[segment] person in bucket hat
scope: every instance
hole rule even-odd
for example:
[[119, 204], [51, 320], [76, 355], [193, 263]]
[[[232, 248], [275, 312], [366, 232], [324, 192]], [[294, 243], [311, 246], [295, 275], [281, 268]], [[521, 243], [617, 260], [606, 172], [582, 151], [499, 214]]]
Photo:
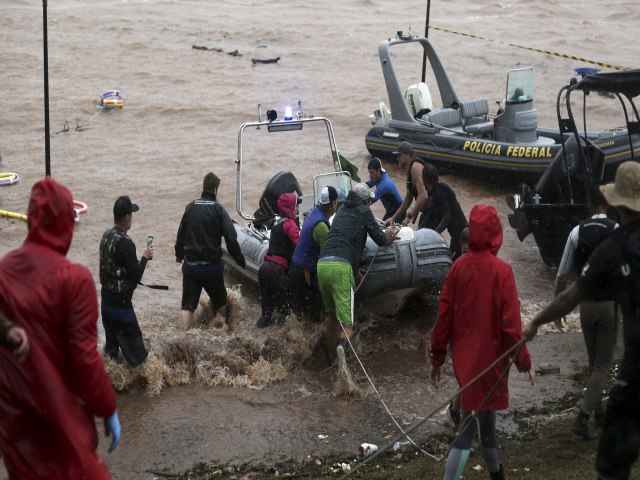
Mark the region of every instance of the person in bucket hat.
[[640, 224], [640, 164], [634, 161], [628, 161], [619, 166], [613, 183], [599, 187], [607, 201], [617, 211], [621, 226], [612, 232], [590, 255], [578, 279], [572, 286], [557, 297], [531, 320], [524, 330], [525, 339], [532, 340], [541, 325], [555, 321], [567, 314], [582, 300], [614, 300], [620, 305], [623, 316], [623, 331], [624, 353], [616, 382], [611, 390], [604, 418], [596, 460], [596, 468], [600, 479], [629, 479], [632, 464], [637, 460], [640, 450]]

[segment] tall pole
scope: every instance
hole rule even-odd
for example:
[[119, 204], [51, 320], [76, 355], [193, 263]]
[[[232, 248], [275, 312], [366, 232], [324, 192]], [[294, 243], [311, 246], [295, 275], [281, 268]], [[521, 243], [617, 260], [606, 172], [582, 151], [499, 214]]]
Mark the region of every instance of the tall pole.
[[47, 17], [47, 0], [43, 0], [43, 25], [44, 69], [44, 105], [45, 127], [45, 172], [46, 176], [51, 176], [50, 157], [50, 136], [49, 113], [49, 96], [48, 73], [48, 50]]
[[[430, 0], [428, 0], [427, 5], [425, 25], [425, 38], [428, 38], [428, 31], [430, 19]], [[427, 53], [425, 49], [423, 52], [422, 81], [424, 84], [426, 76], [426, 71]]]

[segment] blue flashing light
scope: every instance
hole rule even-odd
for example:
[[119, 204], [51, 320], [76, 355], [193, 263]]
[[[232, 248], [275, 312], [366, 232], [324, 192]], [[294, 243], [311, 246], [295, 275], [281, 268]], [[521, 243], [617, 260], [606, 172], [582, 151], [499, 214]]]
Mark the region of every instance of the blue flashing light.
[[290, 105], [288, 105], [287, 107], [286, 105], [285, 111], [284, 120], [292, 120], [293, 116], [292, 113], [292, 109]]

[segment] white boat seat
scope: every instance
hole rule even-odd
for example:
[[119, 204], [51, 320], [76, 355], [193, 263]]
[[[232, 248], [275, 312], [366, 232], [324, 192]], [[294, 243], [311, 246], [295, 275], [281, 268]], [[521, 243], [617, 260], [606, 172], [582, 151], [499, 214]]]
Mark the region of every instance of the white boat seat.
[[461, 126], [461, 119], [459, 110], [451, 108], [443, 108], [428, 113], [422, 116], [422, 120], [432, 123], [434, 125], [448, 128]]
[[489, 120], [488, 114], [489, 110], [488, 101], [486, 98], [475, 99], [477, 100], [462, 101], [460, 104], [460, 109], [465, 131], [470, 134], [476, 136], [483, 136], [492, 135], [493, 131], [493, 121]]

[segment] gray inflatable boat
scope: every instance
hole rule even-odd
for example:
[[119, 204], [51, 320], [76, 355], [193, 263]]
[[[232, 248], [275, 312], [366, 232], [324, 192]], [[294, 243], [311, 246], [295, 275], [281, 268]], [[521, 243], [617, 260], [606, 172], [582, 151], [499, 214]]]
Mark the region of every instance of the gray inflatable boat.
[[[223, 262], [244, 277], [257, 284], [258, 271], [268, 248], [270, 229], [277, 221], [277, 199], [283, 193], [291, 192], [300, 196], [299, 219], [302, 227], [305, 217], [314, 207], [320, 192], [324, 186], [333, 185], [339, 193], [339, 201], [344, 200], [351, 187], [352, 179], [340, 157], [335, 142], [332, 126], [328, 119], [321, 117], [299, 118], [268, 122], [247, 122], [239, 128], [238, 143], [236, 208], [244, 223], [234, 222], [240, 246], [246, 260], [246, 268], [240, 268], [230, 256], [223, 241]], [[435, 293], [440, 290], [451, 264], [451, 259], [447, 243], [441, 235], [430, 229], [413, 230], [407, 226], [400, 229], [399, 238], [390, 246], [380, 248], [368, 237], [366, 245], [366, 257], [362, 264], [366, 273], [362, 282], [357, 288], [356, 298], [360, 300], [366, 299], [367, 305], [379, 312], [391, 315], [401, 308], [410, 296], [423, 292]], [[245, 133], [250, 130], [253, 136], [257, 129], [265, 135], [270, 135], [275, 132], [280, 136], [284, 132], [291, 136], [291, 142], [296, 142], [295, 133], [301, 131], [304, 125], [311, 122], [323, 124], [326, 128], [333, 164], [312, 177], [312, 193], [304, 194], [295, 174], [289, 171], [280, 171], [270, 179], [258, 203], [258, 208], [251, 216], [243, 211], [242, 174], [245, 161]]]

